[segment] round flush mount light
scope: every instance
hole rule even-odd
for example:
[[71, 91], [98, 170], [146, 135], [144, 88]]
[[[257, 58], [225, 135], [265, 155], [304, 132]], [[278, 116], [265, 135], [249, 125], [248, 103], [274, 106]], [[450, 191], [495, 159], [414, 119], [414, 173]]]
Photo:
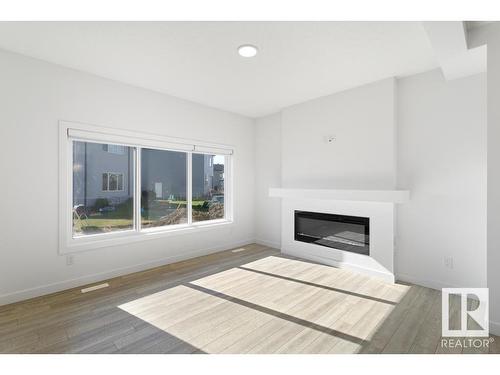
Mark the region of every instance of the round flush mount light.
[[258, 51], [257, 47], [249, 44], [245, 44], [238, 47], [238, 52], [240, 56], [245, 57], [255, 57], [258, 52]]

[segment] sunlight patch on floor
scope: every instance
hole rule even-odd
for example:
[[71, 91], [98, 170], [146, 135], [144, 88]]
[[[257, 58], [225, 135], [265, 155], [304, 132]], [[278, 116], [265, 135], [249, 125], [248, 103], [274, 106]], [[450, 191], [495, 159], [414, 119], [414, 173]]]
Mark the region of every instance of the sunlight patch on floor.
[[234, 268], [207, 276], [118, 306], [124, 311], [205, 352], [212, 353], [269, 353], [284, 350], [288, 352], [331, 352], [354, 353], [360, 350], [364, 341], [368, 341], [408, 290], [408, 286], [385, 283], [348, 271], [301, 261], [272, 256]]

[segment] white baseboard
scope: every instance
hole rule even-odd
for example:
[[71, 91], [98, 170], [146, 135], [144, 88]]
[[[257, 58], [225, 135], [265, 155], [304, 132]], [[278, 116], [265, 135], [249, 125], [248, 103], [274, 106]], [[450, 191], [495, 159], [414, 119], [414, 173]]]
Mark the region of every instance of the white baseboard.
[[500, 324], [499, 322], [495, 322], [491, 321], [490, 320], [489, 327], [490, 334], [494, 334], [495, 335], [500, 336]]
[[454, 285], [446, 283], [441, 281], [435, 280], [428, 280], [419, 278], [408, 274], [396, 273], [396, 280], [425, 287], [432, 289], [439, 290], [439, 291], [443, 288], [458, 288], [463, 286]]
[[255, 242], [254, 238], [246, 240], [234, 242], [192, 251], [174, 255], [153, 261], [127, 267], [115, 269], [108, 271], [71, 279], [36, 287], [13, 292], [12, 293], [0, 295], [0, 306], [61, 291], [86, 285], [92, 283], [103, 281], [111, 278], [142, 271], [152, 268], [196, 257], [243, 246]]
[[263, 239], [257, 239], [256, 238], [255, 243], [269, 247], [276, 249], [281, 249], [281, 244], [280, 242], [270, 241]]

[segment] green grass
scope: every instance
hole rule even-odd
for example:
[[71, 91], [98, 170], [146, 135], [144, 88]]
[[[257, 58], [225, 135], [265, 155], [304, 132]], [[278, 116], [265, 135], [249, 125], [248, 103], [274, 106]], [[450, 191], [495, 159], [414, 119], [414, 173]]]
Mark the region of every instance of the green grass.
[[74, 232], [95, 233], [99, 233], [117, 230], [129, 229], [133, 227], [133, 203], [131, 198], [123, 203], [116, 206], [114, 211], [109, 212], [97, 213], [90, 215], [88, 219], [78, 220], [74, 220]]
[[[121, 204], [116, 206], [115, 211], [91, 214], [88, 219], [78, 220], [74, 220], [74, 232], [99, 233], [117, 230], [129, 229], [133, 227], [133, 205], [131, 199]], [[141, 213], [143, 225], [147, 225], [156, 220], [166, 215], [166, 209], [173, 209], [187, 205], [187, 200], [181, 200], [172, 201], [168, 200], [156, 200], [149, 203], [149, 208]], [[201, 211], [206, 200], [192, 200], [192, 206], [194, 210]]]
[[114, 219], [100, 218], [98, 219], [90, 218], [86, 220], [75, 220], [73, 227], [75, 233], [85, 233], [89, 234], [96, 233], [101, 233], [119, 230], [131, 229], [133, 226], [132, 220], [128, 219]]
[[[178, 200], [174, 201], [166, 200], [156, 200], [155, 202], [165, 203], [166, 204], [170, 203], [173, 205], [187, 205], [187, 201], [185, 200]], [[193, 200], [192, 202], [192, 206], [194, 207], [198, 206], [202, 206], [206, 200]]]

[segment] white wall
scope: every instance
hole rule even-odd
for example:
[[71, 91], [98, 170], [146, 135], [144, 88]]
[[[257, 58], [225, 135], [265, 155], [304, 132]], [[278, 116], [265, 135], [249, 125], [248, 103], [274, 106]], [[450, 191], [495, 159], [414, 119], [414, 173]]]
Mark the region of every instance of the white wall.
[[[394, 188], [396, 180], [395, 121], [395, 102], [396, 96], [394, 79], [388, 79], [375, 83], [292, 106], [285, 109], [280, 113], [256, 120], [256, 241], [279, 247], [281, 226], [280, 207], [280, 199], [268, 197], [268, 187], [335, 188]], [[337, 138], [333, 143], [326, 142], [326, 137], [333, 135]]]
[[488, 55], [488, 167], [488, 266], [488, 284], [490, 295], [490, 321], [493, 322], [490, 327], [495, 334], [500, 335], [500, 274], [499, 270], [500, 262], [500, 146], [500, 55], [500, 23], [491, 26], [487, 41]]
[[[396, 274], [402, 279], [437, 288], [449, 286], [462, 287], [484, 287], [486, 283], [486, 75], [482, 74], [445, 82], [440, 71], [436, 70], [398, 80], [398, 188], [411, 190], [411, 201], [397, 207]], [[453, 269], [445, 267], [444, 257], [453, 257]]]
[[487, 282], [489, 290], [490, 304], [490, 331], [500, 336], [500, 274], [499, 270], [500, 262], [500, 149], [500, 62], [500, 22], [495, 22], [483, 27], [474, 29], [469, 36], [469, 43], [474, 47], [487, 43], [487, 63], [488, 67], [487, 82], [487, 131], [488, 135], [487, 146], [487, 246], [488, 277]]
[[[164, 95], [122, 84], [18, 55], [0, 51], [0, 138], [3, 142], [0, 152], [2, 211], [0, 218], [0, 304], [101, 279], [106, 277], [246, 243], [254, 241], [254, 165], [255, 153], [253, 120], [205, 107]], [[62, 119], [118, 128], [234, 145], [234, 225], [202, 232], [196, 235], [182, 235], [76, 254], [73, 266], [66, 266], [66, 258], [58, 255], [58, 121]]]
[[256, 201], [256, 242], [274, 247], [279, 249], [281, 246], [281, 199], [269, 198], [269, 187], [281, 187], [281, 114], [276, 114], [255, 120], [255, 132], [256, 136], [255, 147], [256, 162], [255, 163], [256, 193], [255, 197]]
[[[392, 80], [386, 80], [284, 109], [282, 113], [282, 186], [310, 188], [393, 188], [397, 177], [397, 188], [412, 190], [410, 202], [399, 205], [396, 214], [396, 234], [395, 271], [398, 278], [432, 287], [461, 286], [478, 287], [486, 285], [486, 74], [446, 82], [438, 70], [397, 80], [397, 88]], [[444, 256], [453, 256], [453, 270], [445, 267]], [[331, 145], [323, 142], [326, 135], [336, 135], [337, 139]], [[269, 180], [277, 180], [278, 171], [274, 177], [266, 176]]]
[[[395, 166], [396, 161], [395, 148], [395, 80], [391, 78], [368, 85], [310, 101], [287, 108], [282, 111], [282, 187], [315, 188], [380, 189], [393, 189], [396, 183]], [[336, 136], [332, 144], [326, 141], [327, 136]]]
[[[393, 189], [396, 182], [395, 118], [396, 81], [392, 78], [295, 105], [284, 109], [281, 114], [281, 184], [283, 188]], [[281, 204], [281, 252], [338, 266], [352, 268], [393, 281], [393, 205], [348, 202], [314, 201], [305, 196], [300, 199], [284, 199]], [[294, 240], [293, 231], [294, 209], [370, 217], [372, 226], [371, 237], [371, 258], [355, 254], [350, 254], [300, 242]], [[328, 142], [328, 137], [334, 137], [333, 142]]]

